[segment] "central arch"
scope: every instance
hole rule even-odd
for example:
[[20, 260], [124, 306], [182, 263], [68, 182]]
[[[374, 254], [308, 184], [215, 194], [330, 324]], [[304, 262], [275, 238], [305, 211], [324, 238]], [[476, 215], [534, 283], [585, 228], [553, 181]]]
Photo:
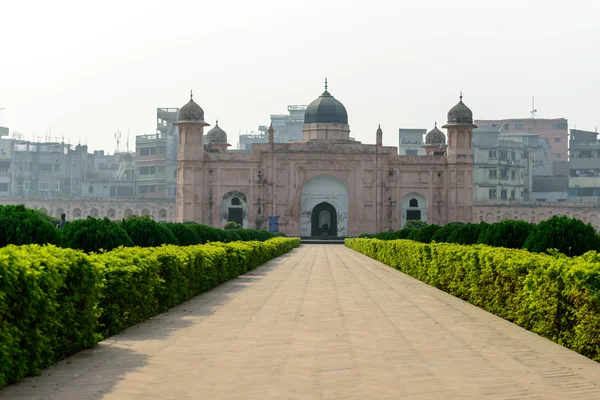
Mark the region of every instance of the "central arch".
[[[330, 175], [322, 174], [307, 180], [302, 184], [301, 195], [300, 235], [305, 237], [312, 236], [320, 236], [323, 232], [323, 227], [329, 220], [329, 226], [326, 231], [329, 236], [336, 237], [348, 236], [348, 189], [346, 184], [342, 180]], [[313, 226], [317, 225], [316, 231], [322, 232], [315, 235]]]
[[338, 229], [337, 228], [337, 212], [334, 206], [326, 202], [323, 202], [318, 204], [313, 208], [311, 218], [311, 236], [321, 236], [324, 232], [329, 236], [337, 236]]

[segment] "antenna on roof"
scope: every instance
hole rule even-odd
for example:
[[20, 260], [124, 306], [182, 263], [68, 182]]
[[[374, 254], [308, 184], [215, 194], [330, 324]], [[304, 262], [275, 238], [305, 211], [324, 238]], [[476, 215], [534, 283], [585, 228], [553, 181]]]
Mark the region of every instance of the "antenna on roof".
[[120, 151], [119, 144], [120, 146], [120, 140], [122, 136], [121, 132], [118, 130], [117, 130], [114, 135], [115, 139], [116, 137], [116, 152], [119, 153]]
[[535, 97], [532, 97], [532, 107], [531, 111], [530, 116], [531, 119], [535, 119], [537, 115], [537, 109], [535, 109]]

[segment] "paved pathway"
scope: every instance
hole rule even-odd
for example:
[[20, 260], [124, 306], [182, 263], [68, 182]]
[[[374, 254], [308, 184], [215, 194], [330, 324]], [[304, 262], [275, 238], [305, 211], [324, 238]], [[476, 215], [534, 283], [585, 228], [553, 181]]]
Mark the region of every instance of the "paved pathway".
[[30, 378], [0, 392], [0, 399], [248, 399], [395, 399], [600, 399], [600, 365], [370, 259], [339, 245], [306, 245], [246, 275], [229, 282], [170, 311], [107, 340], [94, 349], [82, 352], [43, 372], [41, 377]]

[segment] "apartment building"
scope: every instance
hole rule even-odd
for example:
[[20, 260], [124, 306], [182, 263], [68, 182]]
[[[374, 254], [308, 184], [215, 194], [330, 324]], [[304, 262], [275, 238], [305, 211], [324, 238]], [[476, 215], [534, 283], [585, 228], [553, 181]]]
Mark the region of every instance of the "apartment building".
[[580, 202], [600, 202], [600, 141], [596, 132], [571, 129], [570, 146], [569, 185], [569, 201]]
[[399, 128], [399, 144], [398, 149], [399, 155], [409, 155], [407, 156], [425, 155], [425, 151], [423, 147], [422, 147], [424, 143], [423, 139], [426, 133], [426, 129], [419, 129]]

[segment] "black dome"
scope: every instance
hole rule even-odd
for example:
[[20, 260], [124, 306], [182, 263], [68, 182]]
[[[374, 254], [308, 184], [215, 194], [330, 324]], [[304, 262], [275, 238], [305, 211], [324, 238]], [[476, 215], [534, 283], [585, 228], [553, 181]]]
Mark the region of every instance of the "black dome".
[[198, 104], [194, 102], [192, 94], [190, 94], [190, 98], [189, 102], [182, 107], [179, 112], [179, 118], [178, 116], [179, 121], [193, 121], [204, 122], [204, 112], [202, 108]]
[[207, 134], [207, 139], [208, 143], [227, 143], [227, 135], [225, 131], [218, 126], [218, 120], [217, 120], [215, 125]]
[[437, 127], [437, 123], [436, 123], [434, 128], [430, 131], [427, 133], [426, 138], [425, 140], [426, 144], [445, 144], [445, 140], [446, 140], [445, 136], [442, 131], [440, 131]]
[[471, 110], [463, 103], [461, 94], [459, 103], [456, 105], [449, 111], [447, 116], [449, 125], [473, 125], [473, 114]]
[[348, 124], [348, 117], [347, 112], [343, 104], [332, 96], [327, 90], [327, 85], [324, 92], [319, 97], [309, 104], [305, 112], [304, 124], [319, 123]]

